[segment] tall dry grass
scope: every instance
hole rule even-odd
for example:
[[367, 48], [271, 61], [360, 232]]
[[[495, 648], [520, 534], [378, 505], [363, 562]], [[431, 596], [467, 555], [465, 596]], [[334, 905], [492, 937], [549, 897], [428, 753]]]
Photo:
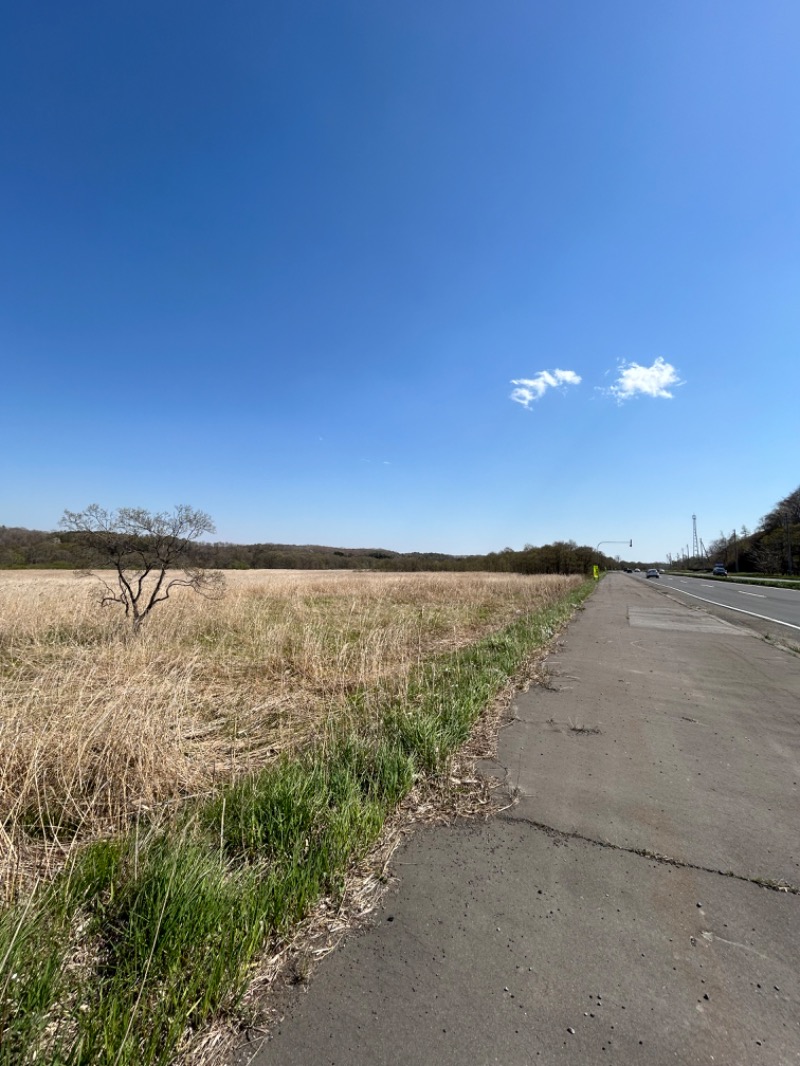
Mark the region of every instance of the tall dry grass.
[[434, 655], [471, 642], [527, 611], [546, 608], [580, 583], [580, 578], [475, 574], [408, 575], [261, 571], [229, 574], [226, 595], [214, 603], [185, 592], [156, 609], [136, 639], [118, 608], [99, 608], [97, 583], [65, 572], [0, 572], [0, 883], [11, 892], [24, 876], [44, 876], [61, 865], [75, 843], [121, 831], [143, 815], [152, 820], [182, 804], [311, 741], [332, 718], [369, 712], [390, 694], [401, 694], [415, 668]]

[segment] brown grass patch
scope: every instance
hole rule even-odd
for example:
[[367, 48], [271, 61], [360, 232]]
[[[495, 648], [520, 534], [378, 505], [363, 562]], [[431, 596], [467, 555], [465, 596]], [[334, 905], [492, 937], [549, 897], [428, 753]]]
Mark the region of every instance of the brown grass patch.
[[402, 693], [411, 673], [428, 657], [469, 643], [506, 624], [523, 612], [545, 608], [581, 582], [577, 577], [470, 574], [395, 574], [264, 571], [233, 572], [221, 603], [184, 593], [156, 609], [136, 640], [118, 608], [99, 608], [97, 583], [62, 571], [0, 571], [0, 890], [11, 891], [23, 875], [58, 868], [74, 843], [123, 830], [143, 814], [150, 820], [181, 803], [310, 742], [332, 718], [373, 714], [386, 695]]

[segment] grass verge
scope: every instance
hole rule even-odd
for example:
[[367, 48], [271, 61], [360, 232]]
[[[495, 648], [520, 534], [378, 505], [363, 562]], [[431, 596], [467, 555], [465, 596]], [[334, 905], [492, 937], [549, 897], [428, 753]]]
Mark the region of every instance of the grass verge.
[[791, 578], [763, 577], [756, 575], [750, 576], [730, 571], [726, 577], [714, 575], [710, 572], [671, 571], [680, 576], [699, 578], [709, 581], [728, 582], [739, 580], [743, 580], [749, 585], [789, 589], [800, 589], [800, 580], [795, 580]]
[[595, 585], [587, 582], [544, 611], [528, 613], [482, 640], [431, 660], [416, 671], [402, 700], [389, 698], [376, 715], [373, 697], [368, 717], [356, 692], [347, 725], [339, 721], [304, 752], [227, 786], [215, 798], [190, 804], [170, 825], [151, 828], [141, 823], [125, 837], [92, 843], [76, 852], [61, 874], [0, 916], [0, 1065], [49, 1064], [53, 1066], [167, 1066], [191, 1045], [193, 1035], [213, 1018], [236, 1010], [259, 957], [275, 938], [287, 933], [322, 897], [338, 898], [348, 869], [377, 842], [387, 817], [420, 777], [442, 775], [485, 707], [553, 637]]

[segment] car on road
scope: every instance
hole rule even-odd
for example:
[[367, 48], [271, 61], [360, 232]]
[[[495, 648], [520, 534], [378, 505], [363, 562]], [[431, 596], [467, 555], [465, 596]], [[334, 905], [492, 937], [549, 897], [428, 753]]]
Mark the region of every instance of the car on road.
[[712, 573], [713, 576], [727, 576], [727, 570], [724, 565], [720, 564], [716, 564], [713, 568]]
[[649, 568], [646, 573], [646, 578], [661, 578], [658, 569], [654, 568]]

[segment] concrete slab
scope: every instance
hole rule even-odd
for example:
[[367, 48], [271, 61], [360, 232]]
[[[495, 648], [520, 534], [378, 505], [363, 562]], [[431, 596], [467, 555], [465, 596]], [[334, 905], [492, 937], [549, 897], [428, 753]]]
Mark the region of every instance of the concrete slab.
[[325, 961], [307, 994], [295, 995], [289, 1013], [255, 1061], [283, 1066], [451, 1066], [527, 1066], [534, 1063], [645, 1066], [710, 1063], [769, 1066], [800, 1061], [800, 1003], [797, 968], [800, 951], [800, 900], [702, 871], [687, 870], [575, 840], [554, 837], [521, 823], [496, 820], [483, 827], [467, 826], [421, 831], [401, 853], [401, 883], [385, 903], [379, 923]]
[[657, 607], [629, 607], [628, 618], [631, 626], [638, 628], [652, 628], [688, 632], [720, 633], [724, 635], [739, 636], [747, 635], [745, 630], [718, 619], [699, 611], [687, 613], [685, 609]]
[[[641, 584], [609, 577], [547, 662], [552, 684], [519, 695], [512, 706], [516, 721], [501, 733], [496, 766], [486, 768], [502, 777], [517, 799], [516, 814], [564, 830], [634, 848], [647, 849], [706, 867], [800, 885], [800, 659], [735, 626], [709, 618], [709, 629], [648, 629], [629, 624], [630, 617], [659, 616], [659, 593]], [[702, 621], [705, 613], [676, 605], [666, 610]]]

